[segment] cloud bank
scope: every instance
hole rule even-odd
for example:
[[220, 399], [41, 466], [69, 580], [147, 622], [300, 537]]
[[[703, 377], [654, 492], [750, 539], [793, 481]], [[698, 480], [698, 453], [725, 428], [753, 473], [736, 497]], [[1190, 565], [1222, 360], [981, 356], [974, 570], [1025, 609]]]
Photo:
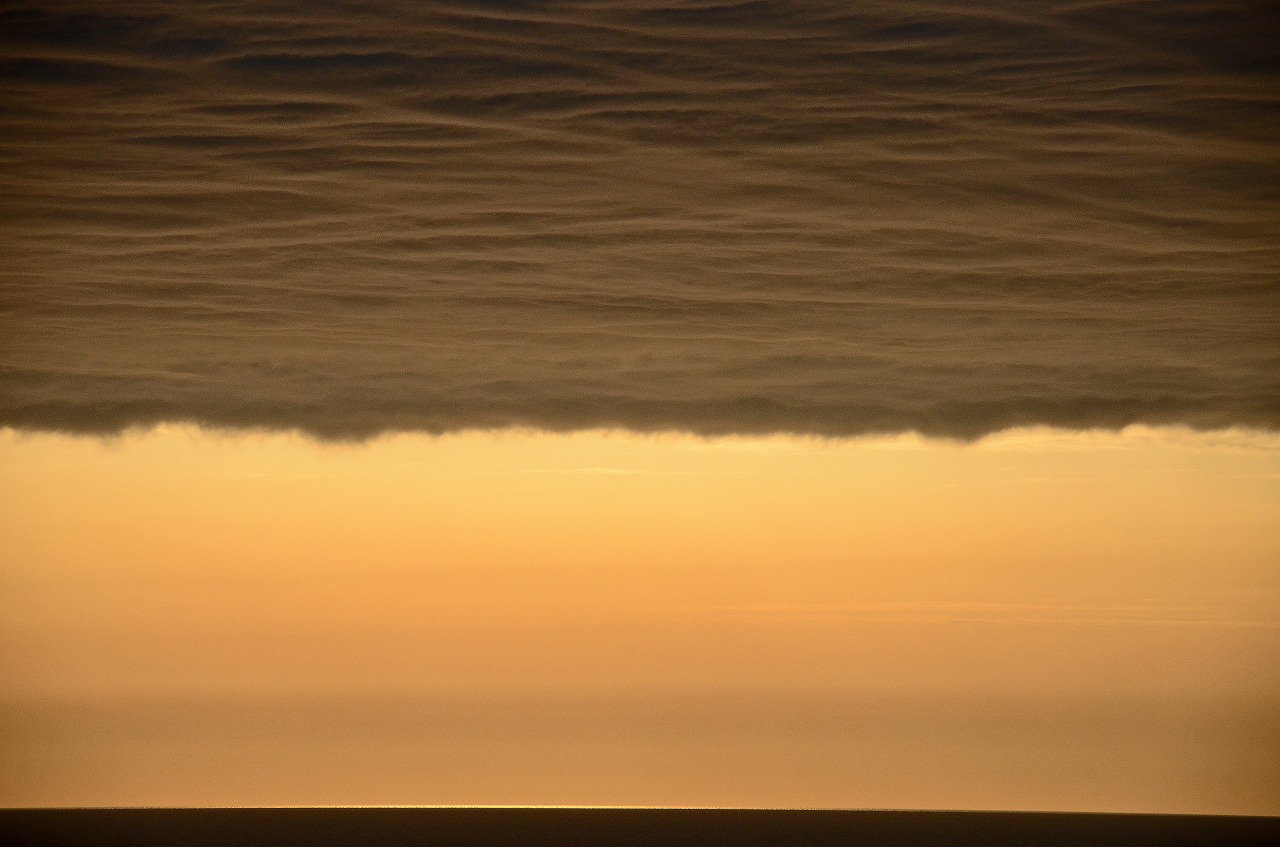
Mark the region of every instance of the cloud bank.
[[65, 2], [7, 3], [0, 14], [4, 215], [0, 293], [0, 426], [99, 434], [168, 420], [247, 428], [299, 428], [324, 438], [505, 426], [842, 435], [909, 430], [964, 439], [1018, 424], [1116, 428], [1131, 423], [1280, 427], [1280, 17], [1266, 3], [996, 2], [765, 0], [758, 2], [284, 2]]

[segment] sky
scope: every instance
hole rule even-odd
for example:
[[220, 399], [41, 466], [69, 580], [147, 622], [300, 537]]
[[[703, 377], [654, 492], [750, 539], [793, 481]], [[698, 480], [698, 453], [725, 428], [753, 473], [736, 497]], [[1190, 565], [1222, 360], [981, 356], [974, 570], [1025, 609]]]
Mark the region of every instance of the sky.
[[755, 805], [1280, 813], [1280, 197], [1280, 15], [1271, 3], [870, 1], [350, 2], [52, 0], [0, 3], [0, 634], [0, 805], [435, 804]]

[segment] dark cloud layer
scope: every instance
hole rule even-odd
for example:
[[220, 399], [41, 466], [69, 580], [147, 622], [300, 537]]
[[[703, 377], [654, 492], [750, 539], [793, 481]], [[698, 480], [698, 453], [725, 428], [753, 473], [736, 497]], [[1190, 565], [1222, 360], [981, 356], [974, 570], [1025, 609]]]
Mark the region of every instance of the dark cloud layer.
[[324, 437], [509, 425], [843, 434], [910, 429], [965, 438], [1010, 425], [1119, 426], [1133, 422], [1280, 427], [1280, 9], [1251, 3], [880, 0], [473, 2], [42, 2], [4, 4], [0, 19], [3, 90], [3, 282], [0, 291], [0, 426], [101, 433], [170, 419], [242, 427], [299, 427]]

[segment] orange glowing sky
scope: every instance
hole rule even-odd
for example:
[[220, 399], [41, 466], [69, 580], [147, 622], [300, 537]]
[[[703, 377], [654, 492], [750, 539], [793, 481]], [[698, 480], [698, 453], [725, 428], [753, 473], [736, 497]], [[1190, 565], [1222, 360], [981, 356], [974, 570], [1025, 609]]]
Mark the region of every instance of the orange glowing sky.
[[1276, 812], [1280, 641], [1280, 439], [1255, 432], [1133, 428], [1115, 434], [1016, 429], [966, 446], [908, 436], [850, 441], [514, 432], [385, 437], [363, 445], [324, 445], [293, 435], [226, 435], [168, 426], [110, 441], [6, 432], [0, 444], [4, 590], [0, 618], [7, 760], [0, 803], [31, 804], [597, 803], [631, 805], [798, 805]]

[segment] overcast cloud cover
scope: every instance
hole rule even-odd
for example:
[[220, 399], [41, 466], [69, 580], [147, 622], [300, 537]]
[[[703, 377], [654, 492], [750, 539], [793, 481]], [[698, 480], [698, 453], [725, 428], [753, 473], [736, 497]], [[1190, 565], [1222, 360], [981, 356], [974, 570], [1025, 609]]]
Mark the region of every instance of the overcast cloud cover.
[[322, 437], [515, 425], [843, 435], [908, 429], [963, 438], [1018, 424], [1118, 427], [1132, 422], [1280, 427], [1280, 11], [1274, 3], [849, 0], [490, 2], [68, 2], [2, 4], [0, 426], [100, 433], [172, 419], [235, 427], [299, 427]]

